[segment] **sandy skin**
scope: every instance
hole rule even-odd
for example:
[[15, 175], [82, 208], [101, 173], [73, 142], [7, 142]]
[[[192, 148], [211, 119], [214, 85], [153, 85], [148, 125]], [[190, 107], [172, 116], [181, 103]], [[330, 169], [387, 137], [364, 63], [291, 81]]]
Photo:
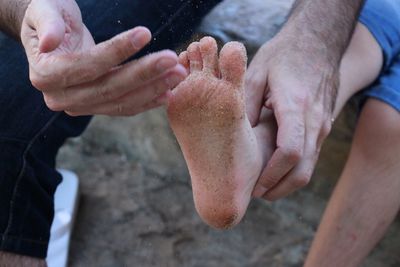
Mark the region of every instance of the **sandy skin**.
[[[190, 172], [196, 209], [203, 220], [211, 226], [222, 229], [229, 228], [237, 224], [243, 217], [251, 198], [254, 186], [265, 164], [265, 160], [272, 149], [267, 149], [266, 141], [271, 140], [273, 129], [261, 125], [256, 128], [252, 128], [245, 112], [244, 87], [244, 77], [247, 61], [246, 50], [242, 44], [235, 42], [228, 43], [222, 49], [218, 59], [218, 49], [215, 40], [209, 37], [205, 37], [199, 42], [192, 43], [180, 57], [181, 63], [187, 67], [190, 73], [186, 80], [173, 90], [169, 97], [168, 110], [168, 118], [182, 150]], [[266, 116], [268, 120], [273, 116]], [[270, 121], [269, 125], [275, 125]]]

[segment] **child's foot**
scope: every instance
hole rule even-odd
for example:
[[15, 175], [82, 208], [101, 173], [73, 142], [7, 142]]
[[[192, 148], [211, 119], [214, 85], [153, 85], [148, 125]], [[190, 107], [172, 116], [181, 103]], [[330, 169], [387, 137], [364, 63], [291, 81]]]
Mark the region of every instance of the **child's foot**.
[[246, 52], [244, 46], [236, 42], [227, 43], [221, 51], [219, 59], [217, 45], [214, 39], [207, 37], [189, 46], [188, 51], [181, 55], [181, 62], [190, 69], [190, 75], [171, 93], [168, 105], [168, 116], [173, 130], [181, 147], [190, 172], [196, 209], [204, 221], [217, 228], [228, 228], [235, 225], [242, 219], [251, 198], [252, 191], [262, 169], [263, 160], [255, 134], [247, 118], [246, 114], [243, 83], [247, 60]]

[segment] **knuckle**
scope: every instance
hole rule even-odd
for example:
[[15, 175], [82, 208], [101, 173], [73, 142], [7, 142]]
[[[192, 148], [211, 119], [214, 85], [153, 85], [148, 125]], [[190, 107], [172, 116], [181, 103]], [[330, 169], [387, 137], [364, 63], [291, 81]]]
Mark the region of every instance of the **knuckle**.
[[55, 66], [45, 65], [36, 66], [34, 65], [30, 65], [29, 72], [29, 77], [31, 82], [33, 86], [42, 91], [54, 88], [64, 87], [66, 78], [69, 75], [65, 72], [63, 72]]
[[300, 160], [302, 156], [302, 149], [301, 149], [298, 147], [283, 147], [282, 149], [281, 147], [281, 152], [285, 160], [289, 162], [290, 163], [294, 164], [300, 161]]
[[47, 80], [34, 74], [31, 74], [30, 77], [31, 84], [36, 88], [41, 91], [48, 89], [51, 87], [51, 83]]
[[[111, 86], [106, 82], [102, 82], [95, 90], [95, 98], [100, 100], [101, 101], [109, 101], [113, 99], [114, 98], [115, 90], [114, 91], [112, 86]], [[93, 99], [87, 99], [87, 101], [93, 101]], [[89, 95], [88, 97], [90, 97]]]
[[46, 95], [44, 95], [44, 100], [46, 105], [50, 110], [55, 111], [60, 111], [64, 110], [64, 108], [62, 104], [56, 99], [52, 97], [50, 97]]
[[321, 129], [321, 136], [324, 138], [328, 136], [332, 129], [332, 123], [333, 122], [329, 121], [325, 123], [324, 123]]
[[142, 82], [146, 82], [150, 79], [151, 75], [151, 71], [147, 68], [141, 68], [139, 69], [138, 70], [136, 75], [136, 79], [137, 79]]

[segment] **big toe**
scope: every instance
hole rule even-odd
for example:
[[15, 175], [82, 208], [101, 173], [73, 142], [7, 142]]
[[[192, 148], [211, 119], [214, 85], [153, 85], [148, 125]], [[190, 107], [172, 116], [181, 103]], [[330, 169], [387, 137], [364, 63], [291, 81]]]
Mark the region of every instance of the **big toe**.
[[200, 44], [199, 44], [202, 57], [203, 61], [203, 71], [208, 72], [217, 76], [219, 76], [218, 63], [218, 47], [217, 43], [214, 38], [210, 37], [205, 37], [200, 40]]
[[244, 83], [244, 76], [246, 71], [247, 65], [247, 55], [246, 50], [243, 44], [238, 42], [228, 42], [222, 49], [220, 53], [220, 57], [219, 61], [220, 65], [220, 70], [222, 78], [239, 86], [237, 87], [241, 89], [241, 85]]

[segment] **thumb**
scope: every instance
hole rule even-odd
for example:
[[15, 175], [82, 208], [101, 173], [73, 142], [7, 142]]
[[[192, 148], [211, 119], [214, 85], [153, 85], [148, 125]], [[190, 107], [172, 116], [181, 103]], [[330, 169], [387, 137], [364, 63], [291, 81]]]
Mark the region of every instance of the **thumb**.
[[30, 6], [28, 13], [27, 21], [30, 27], [36, 31], [38, 38], [39, 45], [39, 49], [41, 53], [47, 53], [52, 51], [56, 49], [62, 42], [64, 38], [66, 28], [64, 19], [60, 10], [55, 4], [47, 2], [44, 5], [42, 1], [42, 4], [35, 4]]
[[47, 53], [52, 51], [59, 47], [63, 40], [65, 35], [65, 24], [63, 18], [53, 18], [53, 20], [49, 19], [45, 19], [39, 24], [37, 29], [38, 33], [39, 41], [39, 50], [43, 53]]

